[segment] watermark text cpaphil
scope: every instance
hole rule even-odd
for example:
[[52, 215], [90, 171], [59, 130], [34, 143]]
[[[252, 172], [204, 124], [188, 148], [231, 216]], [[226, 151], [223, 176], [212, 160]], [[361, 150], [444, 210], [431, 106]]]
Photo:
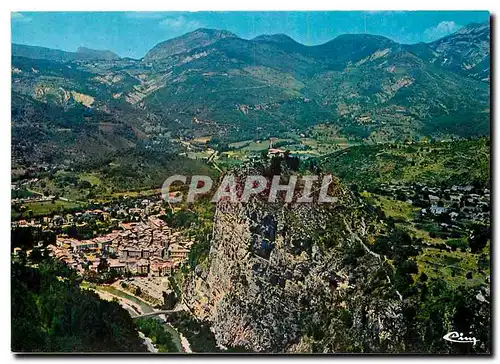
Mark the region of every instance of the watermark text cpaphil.
[[[162, 198], [169, 203], [179, 203], [185, 200], [189, 203], [194, 202], [197, 196], [211, 194], [211, 202], [216, 203], [220, 201], [241, 202], [248, 202], [252, 196], [260, 196], [265, 198], [270, 204], [281, 200], [285, 202], [308, 203], [316, 202], [320, 204], [337, 202], [337, 197], [329, 195], [329, 190], [333, 180], [332, 175], [317, 176], [313, 175], [298, 176], [294, 175], [283, 177], [276, 175], [271, 178], [260, 175], [250, 175], [245, 178], [227, 173], [216, 186], [211, 177], [203, 175], [194, 175], [189, 178], [183, 175], [174, 175], [167, 178], [162, 187]], [[176, 190], [171, 191], [174, 185]]]

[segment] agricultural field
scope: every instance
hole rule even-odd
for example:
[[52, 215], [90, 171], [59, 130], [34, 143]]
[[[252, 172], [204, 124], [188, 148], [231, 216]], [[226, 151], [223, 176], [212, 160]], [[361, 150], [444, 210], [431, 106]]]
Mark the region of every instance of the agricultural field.
[[53, 200], [51, 201], [47, 201], [26, 203], [22, 205], [18, 210], [14, 208], [11, 210], [12, 218], [17, 218], [21, 216], [26, 217], [38, 217], [50, 215], [52, 213], [62, 213], [62, 211], [72, 209], [78, 208], [82, 208], [84, 205], [80, 203], [70, 201], [58, 200]]
[[[351, 146], [358, 145], [359, 142], [349, 140], [339, 135], [339, 130], [335, 126], [323, 124], [319, 124], [310, 128], [302, 133], [298, 131], [289, 131], [281, 134], [281, 138], [272, 138], [272, 146], [279, 149], [288, 150], [293, 155], [304, 157], [320, 157]], [[221, 153], [221, 157], [229, 159], [241, 160], [245, 160], [250, 156], [255, 156], [267, 151], [270, 146], [270, 139], [262, 140], [257, 140], [247, 139], [228, 144], [228, 150]]]

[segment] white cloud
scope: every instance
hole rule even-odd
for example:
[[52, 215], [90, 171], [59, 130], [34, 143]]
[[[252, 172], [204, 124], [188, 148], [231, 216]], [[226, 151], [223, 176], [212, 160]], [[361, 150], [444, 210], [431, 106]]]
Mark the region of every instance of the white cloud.
[[19, 12], [12, 12], [11, 14], [11, 18], [12, 22], [30, 22], [32, 19], [29, 17]]
[[181, 15], [176, 17], [170, 17], [163, 20], [159, 23], [161, 27], [170, 29], [174, 31], [187, 31], [202, 27], [202, 23], [196, 20], [189, 20]]
[[427, 41], [433, 41], [455, 32], [462, 27], [453, 21], [442, 21], [434, 27], [427, 28], [424, 32], [424, 39]]

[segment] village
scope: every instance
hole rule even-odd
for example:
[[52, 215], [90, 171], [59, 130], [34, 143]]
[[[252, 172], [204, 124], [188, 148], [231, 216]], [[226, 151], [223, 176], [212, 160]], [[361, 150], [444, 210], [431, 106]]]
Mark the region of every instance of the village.
[[439, 224], [440, 230], [445, 231], [460, 231], [466, 230], [467, 225], [471, 223], [477, 223], [484, 224], [489, 226], [491, 217], [490, 198], [490, 190], [487, 188], [476, 187], [472, 185], [455, 185], [448, 188], [432, 187], [419, 183], [407, 185], [393, 183], [391, 184], [382, 184], [376, 189], [378, 194], [390, 197], [395, 200], [403, 201], [420, 209], [418, 213], [418, 219], [421, 220], [433, 221]]
[[[170, 228], [160, 217], [166, 214], [160, 199], [150, 197], [149, 199], [124, 199], [120, 202], [83, 211], [71, 212], [61, 215], [55, 215], [16, 221], [12, 222], [12, 228], [35, 228], [50, 229], [58, 232], [54, 243], [46, 247], [55, 258], [63, 262], [83, 276], [93, 272], [95, 276], [107, 272], [112, 272], [116, 277], [123, 276], [163, 277], [171, 275], [183, 265], [194, 242], [192, 238], [186, 236], [182, 230]], [[85, 232], [90, 226], [90, 230], [96, 227], [101, 227], [101, 231], [110, 231], [84, 239], [68, 235], [78, 235], [79, 230]], [[73, 230], [73, 234], [67, 233]], [[84, 232], [79, 234], [85, 236]]]

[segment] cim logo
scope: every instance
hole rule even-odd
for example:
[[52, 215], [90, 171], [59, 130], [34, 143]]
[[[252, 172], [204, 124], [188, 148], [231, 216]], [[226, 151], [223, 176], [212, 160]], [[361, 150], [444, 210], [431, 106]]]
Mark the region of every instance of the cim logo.
[[464, 336], [463, 333], [453, 332], [451, 332], [446, 334], [443, 338], [444, 339], [450, 342], [459, 343], [472, 343], [474, 346], [479, 340], [474, 337]]

